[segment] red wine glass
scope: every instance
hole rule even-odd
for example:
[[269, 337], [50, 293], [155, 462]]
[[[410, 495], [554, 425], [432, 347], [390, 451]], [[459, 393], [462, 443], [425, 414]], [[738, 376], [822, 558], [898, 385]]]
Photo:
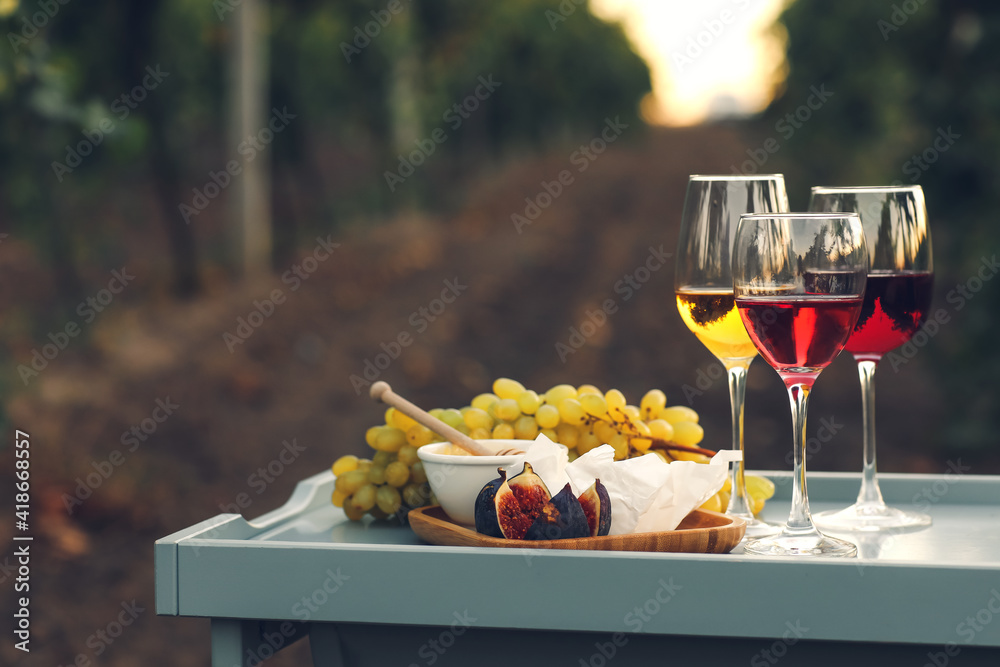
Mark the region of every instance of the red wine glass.
[[822, 534], [813, 523], [809, 509], [805, 470], [805, 439], [808, 397], [820, 372], [841, 352], [857, 321], [862, 306], [867, 274], [868, 254], [860, 217], [855, 213], [780, 213], [743, 215], [736, 233], [733, 251], [733, 277], [736, 306], [749, 335], [762, 357], [777, 371], [788, 391], [792, 414], [794, 467], [791, 512], [780, 534], [747, 541], [745, 553], [765, 555], [853, 557], [858, 552], [855, 544]]
[[830, 530], [858, 530], [863, 531], [904, 530], [931, 525], [929, 514], [890, 507], [884, 502], [877, 479], [874, 406], [874, 376], [878, 362], [884, 354], [906, 343], [924, 323], [930, 306], [933, 282], [931, 240], [922, 188], [918, 184], [910, 186], [813, 188], [810, 204], [811, 211], [853, 211], [859, 214], [865, 233], [869, 254], [869, 270], [864, 304], [857, 324], [845, 347], [857, 360], [862, 392], [863, 422], [863, 469], [861, 486], [857, 501], [846, 509], [816, 514], [816, 524]]

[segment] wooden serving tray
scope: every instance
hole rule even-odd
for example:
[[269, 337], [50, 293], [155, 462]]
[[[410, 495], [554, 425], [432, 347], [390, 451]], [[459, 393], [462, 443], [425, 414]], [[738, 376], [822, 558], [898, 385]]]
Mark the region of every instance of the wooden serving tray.
[[742, 519], [704, 510], [693, 510], [675, 530], [669, 531], [555, 540], [518, 540], [489, 537], [452, 521], [438, 505], [413, 509], [408, 515], [410, 526], [420, 538], [434, 545], [516, 548], [537, 548], [583, 550], [709, 553], [728, 553], [739, 543], [745, 533], [745, 523]]

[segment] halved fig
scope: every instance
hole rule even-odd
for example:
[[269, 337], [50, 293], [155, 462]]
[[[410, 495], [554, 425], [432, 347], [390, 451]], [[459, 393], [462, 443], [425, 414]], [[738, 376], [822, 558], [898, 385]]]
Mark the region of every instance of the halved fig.
[[476, 531], [492, 537], [502, 538], [503, 534], [498, 523], [495, 501], [496, 493], [506, 480], [506, 471], [502, 468], [498, 468], [499, 477], [487, 483], [480, 492], [476, 499], [474, 512]]
[[523, 539], [527, 531], [544, 506], [550, 499], [549, 491], [539, 476], [533, 472], [530, 464], [526, 462], [521, 473], [502, 483], [497, 490], [494, 502], [497, 521], [504, 537], [511, 539]]
[[578, 499], [586, 516], [589, 529], [589, 536], [608, 535], [611, 527], [611, 505], [609, 495], [604, 485], [597, 479]]
[[525, 534], [525, 539], [532, 540], [548, 540], [586, 537], [590, 534], [586, 515], [579, 501], [573, 494], [570, 485], [566, 484], [560, 492], [542, 507], [541, 512], [527, 530]]

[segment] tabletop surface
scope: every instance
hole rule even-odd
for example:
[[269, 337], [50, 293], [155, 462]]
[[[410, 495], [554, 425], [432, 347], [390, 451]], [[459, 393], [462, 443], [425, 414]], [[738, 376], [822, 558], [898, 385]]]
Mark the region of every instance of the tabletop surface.
[[[883, 494], [890, 505], [930, 512], [935, 523], [924, 530], [873, 535], [840, 535], [859, 544], [858, 559], [761, 557], [733, 554], [686, 554], [446, 547], [423, 544], [407, 527], [396, 524], [351, 522], [329, 502], [334, 480], [328, 471], [302, 481], [285, 506], [249, 522], [235, 514], [221, 515], [156, 541], [156, 612], [171, 615], [435, 625], [451, 625], [461, 619], [485, 627], [779, 638], [792, 627], [811, 639], [1000, 646], [1000, 477], [964, 475], [959, 467], [942, 475], [880, 475]], [[847, 506], [857, 494], [859, 475], [814, 472], [807, 478], [813, 512]], [[776, 496], [767, 503], [763, 518], [780, 523], [787, 516], [791, 486], [789, 473], [764, 473], [776, 482]]]

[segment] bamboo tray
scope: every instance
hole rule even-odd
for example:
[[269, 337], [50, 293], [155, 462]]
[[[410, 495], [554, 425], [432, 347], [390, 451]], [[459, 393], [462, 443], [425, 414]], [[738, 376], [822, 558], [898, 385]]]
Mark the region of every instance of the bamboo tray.
[[430, 544], [445, 546], [457, 546], [615, 551], [675, 552], [700, 553], [729, 553], [741, 540], [745, 531], [745, 523], [742, 519], [704, 510], [693, 510], [675, 530], [669, 531], [555, 540], [515, 540], [489, 537], [452, 521], [438, 505], [412, 510], [408, 516], [410, 526], [417, 535]]

